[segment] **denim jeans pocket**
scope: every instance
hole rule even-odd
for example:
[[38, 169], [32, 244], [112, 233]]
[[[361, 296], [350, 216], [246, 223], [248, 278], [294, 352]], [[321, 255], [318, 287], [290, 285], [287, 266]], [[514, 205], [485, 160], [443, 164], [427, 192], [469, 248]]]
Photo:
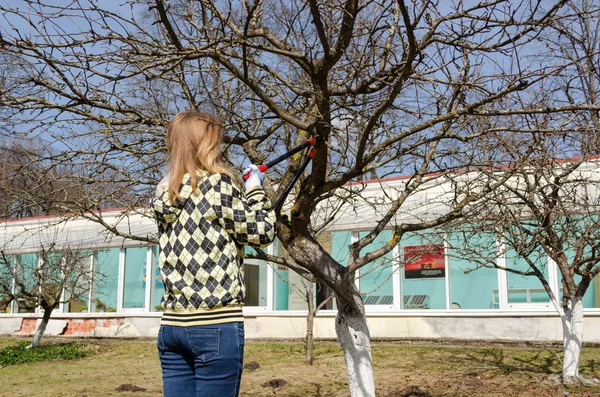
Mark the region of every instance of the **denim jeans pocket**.
[[205, 328], [200, 326], [198, 327], [190, 327], [186, 328], [186, 332], [189, 346], [192, 352], [196, 357], [199, 360], [203, 362], [209, 361], [219, 355], [220, 337], [220, 330], [216, 328]]
[[158, 333], [157, 340], [157, 347], [159, 354], [163, 351], [164, 351], [164, 344], [163, 335], [164, 331], [163, 326], [160, 326]]

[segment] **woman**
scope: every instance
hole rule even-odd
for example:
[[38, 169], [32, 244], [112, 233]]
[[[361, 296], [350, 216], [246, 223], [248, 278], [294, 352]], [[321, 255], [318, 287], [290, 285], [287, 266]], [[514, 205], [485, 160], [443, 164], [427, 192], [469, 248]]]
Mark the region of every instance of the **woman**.
[[157, 343], [163, 376], [164, 396], [234, 397], [238, 395], [243, 364], [244, 332], [242, 309], [245, 293], [242, 265], [245, 244], [260, 247], [269, 245], [273, 241], [275, 216], [262, 188], [262, 175], [256, 166], [252, 165], [242, 193], [221, 156], [222, 125], [219, 119], [209, 114], [187, 111], [178, 114], [167, 127], [167, 142], [169, 173], [159, 185], [153, 205], [159, 228], [159, 262], [166, 291], [162, 303], [165, 310], [162, 318]]

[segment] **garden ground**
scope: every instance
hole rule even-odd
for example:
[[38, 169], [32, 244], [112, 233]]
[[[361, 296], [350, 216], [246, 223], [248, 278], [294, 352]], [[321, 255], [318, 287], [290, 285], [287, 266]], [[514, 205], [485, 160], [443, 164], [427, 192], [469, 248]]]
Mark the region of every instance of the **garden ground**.
[[[377, 395], [385, 397], [471, 396], [600, 396], [600, 385], [588, 386], [566, 386], [560, 383], [556, 374], [560, 372], [562, 352], [558, 345], [534, 346], [522, 344], [476, 343], [467, 344], [431, 342], [398, 341], [394, 342], [373, 342], [373, 360]], [[77, 341], [90, 344], [97, 354], [85, 358], [71, 361], [57, 360], [0, 367], [0, 397], [31, 396], [88, 396], [133, 396], [138, 397], [162, 395], [161, 374], [154, 340], [85, 339]], [[303, 346], [301, 342], [261, 342], [247, 341], [245, 360], [246, 368], [242, 379], [241, 396], [313, 396], [332, 397], [349, 395], [342, 352], [338, 344], [332, 342], [317, 342], [314, 366], [304, 365]], [[585, 347], [581, 361], [581, 372], [591, 378], [600, 378], [600, 347]], [[0, 348], [15, 344], [24, 339], [5, 337], [0, 339]], [[71, 338], [44, 338], [42, 344], [73, 342]]]

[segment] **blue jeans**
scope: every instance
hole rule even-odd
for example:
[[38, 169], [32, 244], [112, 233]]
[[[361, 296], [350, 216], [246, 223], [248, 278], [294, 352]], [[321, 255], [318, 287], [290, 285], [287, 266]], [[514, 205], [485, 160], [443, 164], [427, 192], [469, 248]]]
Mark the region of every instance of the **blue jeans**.
[[238, 397], [243, 366], [244, 340], [244, 326], [242, 322], [221, 324], [184, 327], [161, 325], [158, 335], [157, 347], [162, 369], [163, 379], [164, 397]]

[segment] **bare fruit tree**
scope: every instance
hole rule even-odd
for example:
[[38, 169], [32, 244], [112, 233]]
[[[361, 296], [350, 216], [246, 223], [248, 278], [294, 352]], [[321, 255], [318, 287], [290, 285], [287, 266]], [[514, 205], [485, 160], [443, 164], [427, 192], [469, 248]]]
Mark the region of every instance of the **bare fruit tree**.
[[63, 214], [81, 207], [84, 193], [78, 183], [80, 178], [72, 178], [78, 172], [68, 165], [53, 165], [43, 159], [53, 158], [53, 152], [41, 142], [18, 140], [9, 140], [0, 147], [0, 219], [10, 219], [55, 214]]
[[61, 246], [55, 242], [45, 243], [40, 242], [40, 248], [33, 253], [22, 255], [13, 255], [1, 249], [0, 254], [0, 296], [7, 307], [11, 305], [17, 310], [33, 311], [40, 310], [43, 314], [35, 332], [30, 348], [38, 347], [51, 317], [52, 312], [58, 308], [61, 303], [68, 303], [86, 296], [92, 287], [94, 278], [91, 260], [93, 253], [89, 250], [78, 250], [65, 246]]
[[[459, 222], [464, 237], [455, 242], [458, 252], [480, 266], [490, 266], [505, 269], [509, 273], [537, 279], [560, 316], [563, 327], [564, 354], [562, 374], [565, 381], [580, 380], [579, 363], [583, 337], [583, 299], [593, 280], [600, 272], [600, 165], [598, 161], [600, 146], [599, 136], [598, 89], [600, 83], [600, 7], [585, 0], [568, 3], [563, 15], [554, 19], [544, 42], [543, 53], [533, 53], [544, 64], [562, 65], [555, 79], [551, 79], [529, 99], [542, 106], [568, 106], [578, 103], [588, 104], [589, 109], [583, 109], [568, 116], [548, 112], [532, 113], [522, 117], [514, 117], [509, 121], [513, 133], [497, 151], [507, 158], [521, 158], [525, 150], [531, 150], [528, 163], [515, 172], [509, 181], [487, 198], [485, 205], [473, 207], [469, 216]], [[494, 246], [496, 241], [500, 244], [499, 255], [504, 262], [498, 262], [495, 255], [486, 255], [477, 250], [466, 250], [464, 242], [476, 235], [487, 235], [491, 240], [478, 245], [485, 247]], [[505, 175], [499, 168], [483, 172], [489, 177]], [[524, 261], [520, 264], [505, 262], [516, 255]], [[551, 276], [555, 267], [558, 273], [556, 277]]]
[[[216, 113], [226, 122], [225, 155], [236, 168], [248, 160], [260, 164], [274, 153], [285, 151], [312, 136], [317, 138], [317, 151], [308, 173], [300, 179], [298, 190], [277, 223], [278, 239], [293, 260], [286, 264], [308, 280], [325, 284], [335, 295], [338, 308], [336, 330], [345, 355], [352, 396], [374, 396], [370, 341], [363, 302], [354, 280], [357, 271], [391, 251], [405, 233], [431, 228], [461, 216], [466, 204], [479, 200], [506, 179], [494, 180], [475, 195], [457, 196], [445, 203], [444, 210], [410, 223], [397, 221], [396, 216], [419, 188], [435, 177], [452, 182], [453, 170], [465, 168], [475, 169], [510, 162], [513, 171], [530, 152], [525, 151], [521, 159], [494, 158], [495, 147], [509, 131], [505, 119], [515, 114], [569, 113], [590, 106], [580, 101], [551, 108], [523, 105], [522, 97], [536, 91], [564, 65], [540, 66], [528, 58], [567, 1], [482, 2], [318, 0], [300, 1], [255, 0], [239, 2], [198, 0], [123, 1], [123, 5], [82, 1], [63, 3], [24, 0], [15, 5], [2, 3], [1, 51], [19, 60], [22, 66], [6, 79], [0, 97], [18, 134], [38, 137], [57, 149], [46, 169], [65, 163], [77, 165], [80, 184], [86, 196], [77, 211], [84, 215], [91, 209], [113, 206], [131, 208], [145, 205], [164, 172], [164, 127], [177, 111], [195, 109]], [[363, 238], [349, 245], [349, 262], [341, 265], [313, 237], [315, 224], [325, 224], [335, 216], [335, 209], [324, 219], [316, 220], [315, 209], [333, 197], [349, 200], [361, 190], [347, 187], [350, 182], [402, 174], [412, 176], [401, 190], [389, 193], [389, 202]], [[266, 191], [275, 202], [303, 159], [294, 157], [286, 166], [270, 170]], [[384, 229], [394, 228], [396, 238], [379, 248], [370, 245]], [[102, 195], [103, 185], [111, 185], [110, 194]], [[94, 212], [94, 220], [102, 223], [101, 212]]]
[[[317, 313], [322, 309], [332, 305], [334, 295], [323, 294], [326, 287], [322, 285], [314, 283], [305, 278], [301, 278], [296, 282], [288, 277], [286, 278], [274, 269], [278, 278], [289, 285], [290, 295], [301, 299], [304, 306], [307, 310], [306, 327], [306, 332], [304, 340], [305, 354], [305, 361], [308, 366], [313, 365], [314, 359], [314, 349], [315, 345], [314, 338], [314, 323]], [[284, 263], [289, 263], [289, 257]]]
[[[583, 299], [593, 280], [600, 272], [600, 219], [600, 165], [596, 159], [579, 158], [567, 162], [548, 160], [545, 152], [538, 161], [532, 160], [528, 167], [522, 169], [508, 182], [487, 199], [485, 207], [473, 211], [468, 218], [457, 224], [448, 224], [448, 234], [454, 237], [449, 245], [458, 257], [469, 260], [474, 266], [466, 271], [472, 271], [479, 267], [495, 267], [526, 278], [512, 281], [518, 285], [528, 279], [539, 279], [539, 284], [560, 316], [563, 327], [564, 354], [562, 375], [565, 381], [579, 380], [579, 362], [583, 338]], [[518, 295], [512, 296], [509, 284], [508, 303], [515, 299], [523, 299]], [[482, 252], [497, 244], [498, 248], [493, 254]], [[478, 246], [468, 243], [476, 238], [480, 240]], [[555, 266], [557, 270], [557, 275], [552, 271]]]

